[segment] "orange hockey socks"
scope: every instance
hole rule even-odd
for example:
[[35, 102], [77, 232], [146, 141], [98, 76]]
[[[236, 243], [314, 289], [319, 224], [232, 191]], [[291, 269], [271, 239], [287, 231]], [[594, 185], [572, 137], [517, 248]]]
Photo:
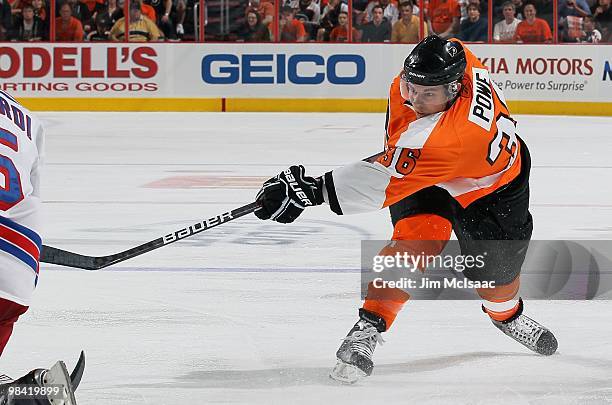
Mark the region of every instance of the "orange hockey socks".
[[[380, 255], [392, 256], [398, 253], [403, 254], [404, 252], [415, 255], [438, 255], [444, 248], [452, 233], [452, 226], [448, 220], [439, 216], [430, 214], [420, 214], [407, 217], [397, 222], [394, 228], [393, 239], [397, 243], [392, 243], [382, 249]], [[382, 317], [385, 321], [388, 330], [405, 303], [411, 297], [408, 293], [400, 289], [394, 288], [377, 288], [369, 282], [367, 294], [363, 309]], [[419, 269], [424, 272], [424, 267]]]

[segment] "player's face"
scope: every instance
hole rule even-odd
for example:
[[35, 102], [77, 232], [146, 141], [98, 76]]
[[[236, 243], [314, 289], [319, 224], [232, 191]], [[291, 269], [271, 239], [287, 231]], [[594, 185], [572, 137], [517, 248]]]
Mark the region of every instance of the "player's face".
[[411, 83], [407, 83], [402, 80], [402, 82], [406, 83], [406, 88], [408, 92], [408, 99], [419, 116], [424, 116], [443, 111], [446, 109], [447, 102], [449, 101], [445, 86], [425, 86]]

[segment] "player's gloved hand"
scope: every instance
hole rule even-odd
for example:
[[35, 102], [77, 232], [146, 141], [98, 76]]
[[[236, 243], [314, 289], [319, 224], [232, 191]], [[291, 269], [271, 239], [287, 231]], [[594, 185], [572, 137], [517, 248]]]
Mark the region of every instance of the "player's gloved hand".
[[266, 181], [257, 195], [256, 200], [260, 206], [254, 213], [259, 218], [264, 220], [269, 219], [282, 223], [291, 223], [300, 215], [307, 206], [313, 206], [323, 204], [323, 182], [321, 178], [314, 178], [305, 176], [305, 168], [301, 166], [292, 166], [282, 172], [278, 175]]

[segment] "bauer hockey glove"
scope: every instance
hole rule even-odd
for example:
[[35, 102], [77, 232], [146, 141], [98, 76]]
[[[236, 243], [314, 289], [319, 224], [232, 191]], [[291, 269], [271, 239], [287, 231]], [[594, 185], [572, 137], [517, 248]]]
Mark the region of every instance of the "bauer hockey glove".
[[292, 166], [279, 174], [265, 182], [256, 197], [256, 202], [259, 203], [259, 208], [254, 212], [257, 217], [264, 220], [269, 219], [282, 223], [291, 223], [300, 215], [307, 206], [313, 206], [323, 204], [323, 182], [321, 178], [317, 179], [305, 176], [305, 168], [301, 166]]

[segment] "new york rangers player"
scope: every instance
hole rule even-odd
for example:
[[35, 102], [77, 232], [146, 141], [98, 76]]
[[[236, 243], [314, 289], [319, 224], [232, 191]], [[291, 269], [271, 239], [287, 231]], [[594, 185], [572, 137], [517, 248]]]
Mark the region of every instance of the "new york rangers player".
[[[28, 310], [34, 290], [38, 282], [40, 253], [42, 246], [40, 208], [41, 204], [40, 189], [40, 179], [44, 146], [44, 130], [39, 120], [7, 93], [0, 91], [0, 356], [4, 350], [12, 333], [14, 324], [22, 314]], [[59, 361], [50, 370], [37, 369], [14, 381], [0, 385], [0, 405], [16, 403], [26, 405], [37, 405], [56, 404], [71, 405], [76, 404], [72, 385], [64, 363]], [[48, 387], [52, 384], [64, 387], [60, 393], [53, 393], [53, 403], [48, 396], [28, 396], [29, 391], [25, 387]]]

